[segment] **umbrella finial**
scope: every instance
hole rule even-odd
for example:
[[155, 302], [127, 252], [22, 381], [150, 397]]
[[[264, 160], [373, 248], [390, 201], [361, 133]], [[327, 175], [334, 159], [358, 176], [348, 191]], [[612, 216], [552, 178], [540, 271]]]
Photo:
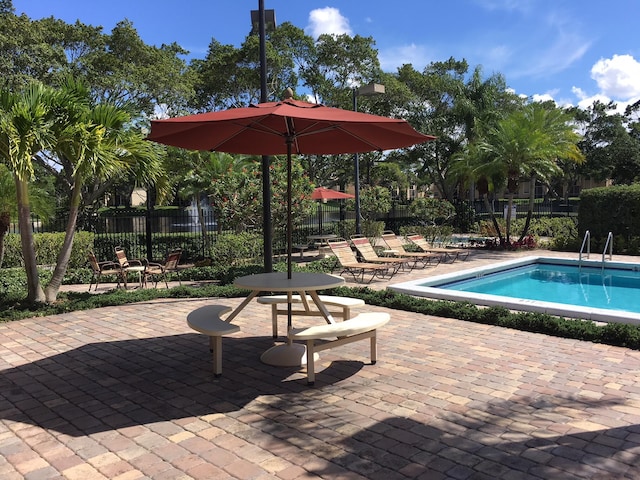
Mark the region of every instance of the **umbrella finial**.
[[289, 86], [285, 91], [283, 100], [292, 99], [293, 97], [293, 91]]

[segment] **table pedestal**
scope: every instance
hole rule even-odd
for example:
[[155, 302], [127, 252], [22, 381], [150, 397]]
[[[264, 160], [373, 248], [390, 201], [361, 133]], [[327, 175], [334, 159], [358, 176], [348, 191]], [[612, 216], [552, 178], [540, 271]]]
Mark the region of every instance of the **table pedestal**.
[[[271, 347], [262, 354], [260, 358], [263, 363], [274, 366], [289, 367], [297, 367], [306, 366], [307, 362], [306, 347], [304, 344], [296, 343], [285, 343]], [[314, 356], [314, 362], [320, 358], [317, 352]]]

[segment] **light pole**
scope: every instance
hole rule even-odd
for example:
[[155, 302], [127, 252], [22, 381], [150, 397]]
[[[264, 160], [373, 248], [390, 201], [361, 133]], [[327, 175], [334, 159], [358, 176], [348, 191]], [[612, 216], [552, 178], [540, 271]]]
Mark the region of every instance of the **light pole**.
[[[355, 200], [356, 234], [361, 234], [361, 219], [360, 196], [360, 178], [359, 157], [358, 153], [354, 153], [354, 190]], [[357, 113], [357, 96], [372, 96], [385, 93], [385, 86], [381, 84], [371, 83], [352, 90], [353, 96], [353, 111]]]
[[[270, 202], [271, 198], [270, 175], [270, 157], [263, 154], [261, 165], [262, 174], [263, 200], [263, 224], [264, 264], [265, 272], [273, 272], [272, 230], [271, 207]], [[274, 10], [265, 10], [264, 5], [264, 0], [259, 0], [259, 11], [251, 10], [252, 28], [252, 33], [256, 32], [256, 25], [259, 36], [260, 64], [260, 75], [261, 89], [260, 102], [264, 104], [267, 100], [267, 76], [266, 53], [266, 25], [268, 20], [270, 28], [275, 28], [276, 24]]]

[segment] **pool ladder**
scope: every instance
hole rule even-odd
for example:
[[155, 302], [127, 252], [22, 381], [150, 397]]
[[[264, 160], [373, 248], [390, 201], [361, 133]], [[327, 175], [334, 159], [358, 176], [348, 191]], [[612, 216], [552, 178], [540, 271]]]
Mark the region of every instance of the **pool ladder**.
[[590, 231], [586, 230], [583, 240], [579, 255], [579, 261], [581, 266], [582, 257], [584, 252], [585, 246], [587, 247], [586, 256], [586, 258], [589, 258], [590, 252]]
[[[579, 255], [579, 269], [581, 269], [582, 263], [583, 253], [588, 260], [590, 253], [590, 232], [591, 231], [587, 230], [583, 239]], [[603, 251], [602, 256], [602, 268], [604, 271], [604, 266], [608, 250], [608, 256], [609, 260], [612, 260], [613, 236], [612, 232], [609, 232], [607, 238]], [[586, 252], [584, 251], [586, 246]]]

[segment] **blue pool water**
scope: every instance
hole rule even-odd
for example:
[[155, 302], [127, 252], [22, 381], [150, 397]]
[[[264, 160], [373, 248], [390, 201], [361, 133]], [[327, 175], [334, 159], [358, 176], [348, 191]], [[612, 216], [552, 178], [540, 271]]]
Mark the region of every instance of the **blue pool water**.
[[621, 262], [554, 258], [531, 256], [445, 274], [389, 285], [390, 290], [411, 295], [451, 301], [464, 301], [487, 306], [498, 305], [514, 310], [528, 311], [605, 322], [620, 322], [640, 325], [640, 264]]
[[585, 267], [566, 265], [533, 264], [495, 273], [490, 273], [474, 278], [437, 285], [438, 288], [467, 292], [496, 295], [597, 308], [620, 310], [640, 313], [640, 272], [620, 269]]

